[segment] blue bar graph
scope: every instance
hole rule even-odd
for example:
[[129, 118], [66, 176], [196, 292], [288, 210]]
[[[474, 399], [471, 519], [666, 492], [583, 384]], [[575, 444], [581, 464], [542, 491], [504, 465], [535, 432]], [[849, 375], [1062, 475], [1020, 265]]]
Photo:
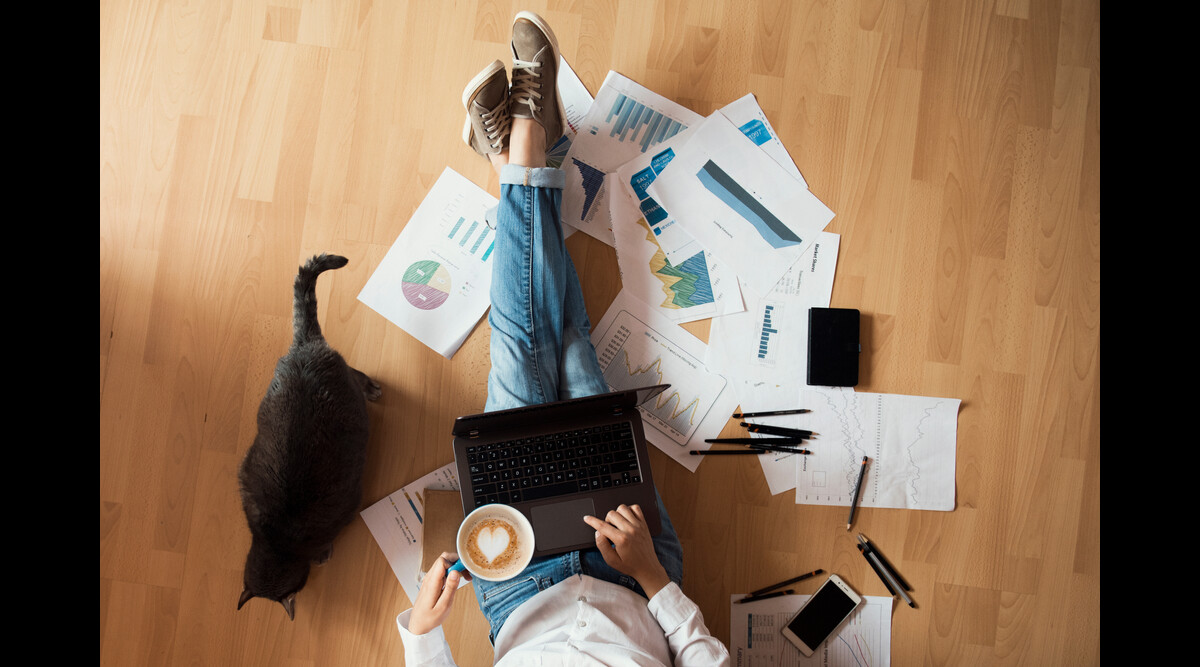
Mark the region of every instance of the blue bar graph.
[[757, 355], [759, 359], [766, 359], [769, 353], [769, 344], [771, 334], [778, 333], [778, 330], [774, 329], [772, 325], [772, 317], [773, 305], [765, 305], [759, 347]]
[[687, 127], [619, 92], [604, 122], [613, 124], [608, 135], [622, 142], [639, 142], [643, 153], [652, 146], [668, 139]]

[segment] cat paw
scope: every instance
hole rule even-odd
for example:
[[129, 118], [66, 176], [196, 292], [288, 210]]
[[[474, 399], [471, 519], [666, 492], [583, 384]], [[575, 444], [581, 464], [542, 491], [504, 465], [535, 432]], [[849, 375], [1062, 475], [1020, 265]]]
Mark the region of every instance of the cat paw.
[[367, 400], [374, 402], [380, 398], [382, 393], [381, 385], [367, 377], [366, 384], [364, 388], [364, 394]]

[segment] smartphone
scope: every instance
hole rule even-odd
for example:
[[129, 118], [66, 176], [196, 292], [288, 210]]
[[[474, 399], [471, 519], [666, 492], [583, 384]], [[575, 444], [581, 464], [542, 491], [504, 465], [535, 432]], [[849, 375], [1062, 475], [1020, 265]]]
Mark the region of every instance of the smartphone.
[[853, 612], [862, 602], [862, 598], [854, 591], [838, 576], [831, 574], [827, 580], [781, 630], [782, 635], [795, 646], [806, 656], [811, 656], [819, 645], [827, 639]]

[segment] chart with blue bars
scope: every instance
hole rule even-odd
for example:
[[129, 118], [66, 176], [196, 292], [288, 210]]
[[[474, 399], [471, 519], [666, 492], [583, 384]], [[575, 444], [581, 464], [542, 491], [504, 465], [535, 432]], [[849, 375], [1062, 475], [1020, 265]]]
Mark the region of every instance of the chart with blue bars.
[[[489, 242], [491, 236], [491, 230], [485, 223], [460, 217], [453, 223], [447, 238], [457, 241], [457, 245], [466, 253], [477, 258], [485, 263], [489, 258], [494, 248], [494, 238]], [[480, 255], [480, 250], [485, 247], [486, 242], [486, 248]]]
[[687, 128], [682, 124], [646, 106], [623, 94], [618, 94], [611, 107], [604, 121], [610, 125], [609, 135], [623, 142], [635, 142], [640, 144], [641, 152], [645, 153], [650, 147], [668, 139]]
[[768, 303], [764, 308], [760, 333], [760, 341], [757, 356], [759, 360], [767, 360], [770, 355], [770, 337], [780, 332], [772, 326], [772, 317], [774, 306]]

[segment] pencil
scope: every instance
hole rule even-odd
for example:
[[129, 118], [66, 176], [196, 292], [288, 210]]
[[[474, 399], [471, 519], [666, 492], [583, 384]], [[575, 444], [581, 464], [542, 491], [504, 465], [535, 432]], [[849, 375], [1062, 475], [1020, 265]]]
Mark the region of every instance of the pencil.
[[786, 595], [790, 595], [794, 593], [794, 589], [789, 589], [785, 591], [779, 591], [758, 596], [753, 596], [753, 595], [737, 600], [736, 603], [742, 604], [740, 603], [754, 602]]
[[731, 444], [755, 444], [778, 445], [796, 445], [803, 444], [804, 439], [796, 437], [760, 438], [744, 438], [737, 437], [733, 438], [721, 438], [705, 439], [704, 442], [708, 443]]
[[775, 452], [790, 453], [808, 455], [812, 454], [810, 450], [791, 447], [773, 445], [749, 444], [748, 446], [754, 449], [758, 449]]
[[771, 585], [752, 592], [746, 597], [755, 597], [777, 588], [808, 579], [819, 574], [823, 573], [823, 569], [818, 569], [811, 572]]
[[809, 430], [794, 429], [790, 428], [759, 424], [752, 424], [745, 422], [741, 422], [741, 426], [746, 427], [749, 432], [756, 433], [762, 433], [770, 435], [787, 436], [809, 438], [815, 433]]
[[807, 413], [811, 411], [808, 409], [796, 409], [792, 410], [769, 411], [759, 412], [735, 413], [731, 416], [734, 418], [746, 418], [772, 416], [780, 416]]
[[847, 530], [850, 530], [858, 504], [863, 480], [867, 467], [868, 457], [864, 455], [861, 463], [859, 475], [857, 480], [847, 525]]
[[690, 455], [759, 455], [766, 454], [768, 450], [762, 449], [738, 449], [736, 450], [690, 450]]

